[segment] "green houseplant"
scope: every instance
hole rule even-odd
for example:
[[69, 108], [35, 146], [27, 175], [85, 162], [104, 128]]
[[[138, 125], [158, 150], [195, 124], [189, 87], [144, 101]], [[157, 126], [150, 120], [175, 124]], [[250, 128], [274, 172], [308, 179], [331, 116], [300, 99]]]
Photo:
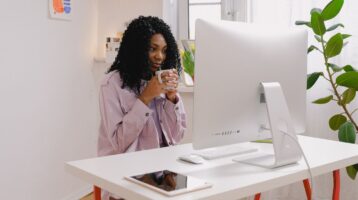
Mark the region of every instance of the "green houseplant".
[[189, 74], [192, 78], [193, 80], [194, 78], [194, 59], [192, 53], [189, 51], [185, 50], [182, 54], [182, 59], [183, 63], [184, 71]]
[[[332, 0], [322, 10], [318, 8], [313, 8], [311, 11], [311, 17], [310, 21], [296, 21], [296, 25], [304, 25], [310, 28], [313, 32], [318, 46], [312, 45], [308, 48], [308, 52], [317, 51], [321, 54], [324, 62], [324, 69], [307, 75], [307, 90], [313, 87], [319, 78], [322, 78], [328, 81], [332, 90], [330, 95], [313, 101], [313, 103], [318, 104], [336, 103], [343, 111], [334, 115], [329, 120], [329, 127], [334, 131], [338, 131], [338, 139], [342, 142], [355, 143], [358, 130], [357, 118], [358, 108], [352, 108], [350, 104], [354, 101], [358, 88], [358, 73], [351, 65], [339, 66], [331, 61], [331, 58], [339, 55], [346, 44], [348, 44], [347, 40], [351, 35], [338, 32], [330, 36], [332, 32], [337, 30], [337, 28], [344, 28], [344, 24], [338, 23], [326, 28], [326, 23], [338, 15], [344, 3], [344, 0]], [[358, 169], [358, 164], [346, 167], [346, 169], [350, 178], [355, 179]]]
[[190, 75], [193, 80], [194, 80], [194, 61], [195, 49], [195, 45], [193, 40], [182, 40], [182, 42], [184, 49], [185, 50], [181, 51], [182, 64], [183, 64], [184, 72], [185, 72]]

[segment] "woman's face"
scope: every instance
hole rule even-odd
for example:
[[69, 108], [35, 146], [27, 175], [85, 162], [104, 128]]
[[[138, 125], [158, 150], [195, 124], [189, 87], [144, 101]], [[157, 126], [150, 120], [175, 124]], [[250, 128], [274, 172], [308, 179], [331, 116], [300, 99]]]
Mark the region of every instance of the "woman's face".
[[149, 55], [149, 59], [151, 64], [151, 68], [150, 68], [153, 73], [157, 71], [161, 66], [165, 60], [166, 58], [167, 42], [166, 44], [165, 38], [161, 35], [163, 34], [154, 34], [151, 39], [150, 44]]

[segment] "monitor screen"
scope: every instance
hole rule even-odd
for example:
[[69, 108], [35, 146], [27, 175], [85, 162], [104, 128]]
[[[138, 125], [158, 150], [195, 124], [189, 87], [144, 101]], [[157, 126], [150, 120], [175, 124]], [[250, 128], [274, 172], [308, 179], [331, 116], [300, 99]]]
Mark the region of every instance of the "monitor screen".
[[249, 24], [239, 22], [219, 21], [215, 22], [198, 19], [196, 23], [196, 40], [194, 98], [193, 125], [193, 145], [195, 149], [199, 149], [255, 140], [270, 138], [269, 119], [261, 86], [261, 82], [278, 82], [282, 88], [296, 134], [305, 132], [306, 104], [307, 34], [305, 30]]

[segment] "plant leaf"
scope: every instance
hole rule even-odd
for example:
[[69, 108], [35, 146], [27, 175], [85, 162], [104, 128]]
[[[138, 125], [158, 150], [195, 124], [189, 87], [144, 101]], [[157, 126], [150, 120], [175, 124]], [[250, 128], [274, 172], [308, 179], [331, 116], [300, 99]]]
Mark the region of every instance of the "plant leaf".
[[352, 71], [356, 71], [351, 65], [347, 65], [343, 67], [343, 70], [346, 72]]
[[295, 25], [305, 25], [311, 28], [311, 23], [307, 21], [297, 21], [296, 20]]
[[339, 54], [340, 54], [341, 51], [343, 46], [343, 42], [342, 35], [339, 33], [338, 33], [331, 37], [327, 43], [326, 47], [326, 51], [325, 52], [327, 57], [330, 58], [335, 56]]
[[317, 35], [314, 35], [315, 39], [319, 42], [322, 42], [321, 37]]
[[342, 70], [342, 68], [341, 68], [337, 65], [332, 63], [328, 63], [328, 65], [334, 72], [338, 72]]
[[323, 75], [323, 73], [321, 72], [313, 72], [315, 73], [308, 74], [307, 77], [307, 88], [306, 88], [307, 90], [311, 88], [316, 82], [321, 75]]
[[329, 121], [329, 125], [331, 129], [335, 131], [338, 130], [341, 125], [347, 121], [347, 118], [343, 115], [339, 114], [335, 114], [337, 115], [332, 116]]
[[312, 8], [310, 12], [310, 14], [313, 14], [315, 12], [321, 14], [322, 13], [322, 9], [318, 8]]
[[346, 170], [349, 177], [353, 180], [355, 180], [357, 173], [358, 172], [356, 168], [352, 165], [347, 167], [346, 166]]
[[313, 30], [315, 34], [322, 36], [326, 31], [326, 30], [323, 18], [322, 17], [318, 12], [312, 12], [311, 15], [311, 25]]
[[329, 102], [333, 99], [333, 95], [329, 95], [329, 96], [322, 98], [316, 100], [311, 103], [320, 104], [325, 104]]
[[344, 25], [340, 23], [338, 24], [336, 24], [331, 26], [327, 29], [327, 33], [329, 31], [332, 31], [339, 27], [345, 28], [344, 27]]
[[312, 45], [308, 48], [307, 53], [309, 53], [314, 50], [319, 50], [316, 46]]
[[331, 19], [338, 15], [343, 5], [344, 1], [345, 0], [333, 0], [328, 4], [327, 4], [325, 8], [323, 10], [321, 14], [322, 14], [322, 18], [326, 21]]
[[354, 144], [356, 139], [356, 135], [354, 125], [349, 121], [346, 122], [340, 126], [338, 134], [339, 141], [346, 142], [346, 143], [350, 143]]
[[344, 91], [343, 96], [343, 100], [342, 98], [341, 104], [345, 104], [344, 105], [348, 104], [354, 99], [356, 94], [356, 90], [352, 88], [348, 88], [348, 89]]
[[192, 55], [191, 52], [187, 51], [184, 51], [184, 53], [182, 57], [183, 63], [184, 71], [190, 75], [192, 78], [194, 74], [194, 60]]
[[[318, 35], [314, 35], [315, 39], [316, 37], [317, 42], [322, 42], [322, 40], [320, 36]], [[324, 43], [327, 43], [325, 42], [327, 41], [323, 40]]]
[[351, 37], [351, 35], [349, 34], [342, 34], [342, 39], [345, 39]]
[[340, 75], [336, 78], [336, 82], [338, 85], [346, 87], [356, 89], [354, 90], [358, 90], [358, 72], [354, 71], [348, 71], [350, 72], [346, 72]]

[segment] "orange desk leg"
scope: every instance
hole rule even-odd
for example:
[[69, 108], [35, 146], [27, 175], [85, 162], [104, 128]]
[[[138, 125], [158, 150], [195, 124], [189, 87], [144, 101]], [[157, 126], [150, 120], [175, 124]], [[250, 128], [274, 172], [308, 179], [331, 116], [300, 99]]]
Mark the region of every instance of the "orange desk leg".
[[[339, 170], [335, 170], [334, 172], [333, 170], [333, 182], [334, 186], [333, 187], [333, 191], [332, 200], [339, 200], [340, 194], [340, 174]], [[308, 180], [309, 179], [306, 179], [303, 181], [306, 193], [307, 199], [307, 200], [311, 200], [311, 191], [310, 184]]]
[[[340, 192], [340, 174], [339, 170], [335, 170], [334, 172], [333, 170], [333, 176], [334, 184], [333, 191], [332, 200], [339, 200]], [[311, 200], [311, 189], [310, 184], [308, 179], [304, 179], [303, 182], [307, 198], [307, 200]], [[257, 193], [255, 196], [254, 200], [260, 200], [261, 193]]]
[[303, 180], [303, 182], [306, 194], [307, 200], [311, 200], [311, 189], [310, 184], [308, 179], [304, 179], [306, 180]]
[[334, 182], [333, 191], [332, 200], [339, 200], [340, 198], [340, 172], [339, 170], [335, 170], [334, 172], [333, 170], [333, 178]]
[[261, 194], [262, 193], [257, 193], [255, 196], [254, 200], [260, 200]]
[[101, 200], [101, 188], [100, 188], [96, 186], [93, 187], [94, 200]]

